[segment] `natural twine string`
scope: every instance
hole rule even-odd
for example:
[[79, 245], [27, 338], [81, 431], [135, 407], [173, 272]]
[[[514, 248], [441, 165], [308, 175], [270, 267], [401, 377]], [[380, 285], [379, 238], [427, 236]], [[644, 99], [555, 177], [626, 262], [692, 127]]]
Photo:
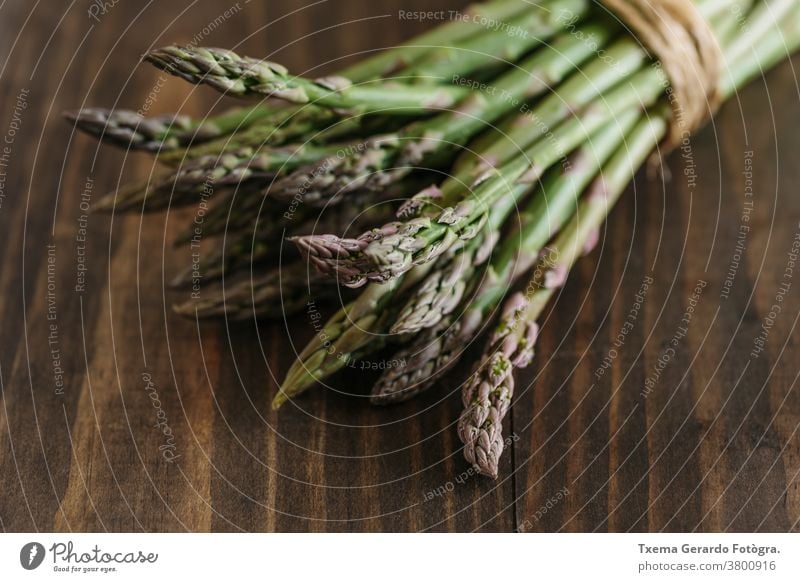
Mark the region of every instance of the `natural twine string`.
[[724, 57], [712, 30], [692, 0], [599, 0], [602, 4], [621, 20], [659, 63], [667, 77], [669, 85], [669, 99], [673, 112], [668, 136], [664, 145], [668, 150], [676, 147], [712, 115], [720, 104], [719, 81]]

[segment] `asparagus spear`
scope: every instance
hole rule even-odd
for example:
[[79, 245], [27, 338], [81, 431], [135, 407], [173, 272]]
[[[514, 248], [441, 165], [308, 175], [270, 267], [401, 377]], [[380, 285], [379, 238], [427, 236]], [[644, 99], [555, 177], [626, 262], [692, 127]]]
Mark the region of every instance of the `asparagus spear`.
[[338, 140], [327, 140], [323, 138], [330, 134], [329, 129], [335, 125], [338, 129], [337, 136], [347, 136], [347, 129], [353, 134], [360, 125], [361, 118], [350, 118], [343, 120], [334, 112], [327, 109], [307, 105], [300, 107], [286, 108], [281, 118], [273, 121], [258, 122], [204, 143], [193, 142], [187, 147], [159, 153], [158, 161], [169, 166], [177, 166], [187, 161], [207, 156], [218, 156], [224, 152], [248, 148], [252, 148], [256, 151], [268, 147], [282, 146], [295, 142], [311, 142], [315, 144], [323, 144]]
[[437, 109], [452, 107], [468, 94], [464, 87], [446, 86], [409, 86], [398, 83], [372, 83], [354, 84], [346, 77], [332, 76], [312, 80], [292, 75], [282, 65], [237, 54], [229, 49], [184, 47], [172, 45], [149, 52], [144, 58], [161, 69], [194, 84], [205, 84], [232, 96], [245, 97], [262, 96], [275, 98], [298, 104], [313, 103], [320, 106], [353, 113], [378, 112], [385, 114], [409, 115], [413, 111], [424, 113]]
[[383, 116], [379, 115], [342, 117], [339, 112], [308, 104], [283, 108], [283, 117], [274, 122], [259, 122], [243, 129], [208, 142], [181, 149], [159, 153], [158, 160], [167, 165], [175, 166], [185, 161], [208, 155], [218, 155], [222, 152], [234, 149], [249, 147], [259, 148], [285, 145], [294, 142], [311, 142], [315, 144], [326, 144], [350, 141], [358, 137], [386, 131], [393, 131], [407, 121], [401, 116]]
[[344, 367], [366, 344], [381, 345], [386, 339], [379, 331], [387, 327], [385, 314], [394, 298], [426, 276], [432, 265], [430, 264], [413, 269], [402, 278], [398, 278], [387, 285], [369, 285], [357, 298], [337, 312], [314, 337], [304, 349], [290, 368], [278, 392], [272, 402], [273, 409], [277, 409], [288, 400]]
[[342, 145], [317, 145], [306, 143], [276, 148], [264, 148], [260, 149], [246, 148], [224, 153], [218, 156], [206, 156], [191, 161], [176, 171], [159, 177], [155, 180], [132, 184], [102, 197], [95, 206], [96, 210], [143, 208], [149, 211], [196, 202], [201, 195], [218, 186], [241, 186], [250, 181], [260, 183], [272, 179], [279, 171], [329, 157], [341, 151]]
[[[379, 111], [383, 113], [408, 115], [412, 110], [423, 112], [432, 109], [451, 107], [467, 94], [463, 87], [410, 87], [403, 84], [365, 82], [373, 76], [359, 80], [346, 72], [342, 74], [313, 80], [290, 75], [283, 66], [267, 61], [244, 57], [226, 49], [169, 46], [148, 53], [144, 58], [160, 68], [195, 84], [207, 84], [221, 91], [240, 97], [264, 95], [300, 104], [310, 103], [329, 108], [362, 112]], [[565, 24], [564, 13], [580, 17], [588, 11], [590, 4], [587, 0], [550, 0], [547, 7], [539, 9], [526, 3], [510, 4], [499, 8], [488, 22], [498, 27], [497, 31], [485, 28], [477, 21], [460, 25], [451, 24], [440, 28], [435, 38], [438, 43], [425, 50], [436, 49], [419, 70], [420, 76], [437, 73], [448, 63], [446, 46], [453, 46], [460, 43], [448, 42], [448, 30], [474, 29], [475, 34], [462, 40], [469, 55], [451, 67], [450, 74], [466, 75], [488, 63], [492, 64], [507, 53], [521, 54]], [[508, 19], [518, 28], [516, 35], [507, 35]]]
[[504, 307], [503, 314], [488, 343], [488, 347], [473, 374], [463, 387], [462, 397], [465, 408], [459, 419], [458, 434], [464, 445], [464, 456], [479, 473], [496, 478], [499, 459], [503, 449], [502, 421], [509, 407], [514, 388], [512, 370], [527, 366], [532, 359], [534, 346], [538, 333], [538, 326], [535, 321], [558, 287], [562, 285], [568, 271], [580, 255], [587, 251], [587, 244], [596, 239], [596, 232], [636, 171], [666, 132], [665, 114], [660, 113], [643, 118], [630, 133], [625, 146], [612, 157], [581, 200], [578, 211], [550, 246], [547, 256], [541, 261], [527, 285], [525, 293], [515, 293]]
[[[291, 200], [288, 205], [276, 199], [251, 182], [247, 187], [237, 189], [229, 194], [221, 204], [217, 204], [208, 211], [203, 219], [202, 230], [203, 236], [212, 236], [235, 231], [247, 231], [280, 232], [287, 226], [313, 219], [321, 213], [320, 209]], [[424, 176], [420, 175], [393, 184], [378, 197], [369, 198], [359, 194], [350, 197], [348, 207], [352, 212], [361, 212], [367, 205], [407, 197], [410, 192], [417, 191], [424, 180]], [[313, 228], [305, 230], [290, 228], [290, 234], [317, 232], [330, 232], [326, 227], [332, 223], [328, 221], [322, 221]], [[194, 235], [195, 227], [193, 225], [177, 237], [176, 244], [187, 243]], [[323, 209], [326, 215], [334, 212], [335, 206]], [[332, 230], [339, 230], [338, 226]]]
[[195, 120], [185, 115], [171, 114], [146, 117], [137, 112], [124, 109], [86, 108], [76, 111], [67, 111], [62, 115], [79, 129], [104, 141], [120, 147], [153, 152], [160, 152], [178, 148], [194, 143], [200, 143], [233, 132], [257, 122], [275, 127], [286, 121], [287, 111], [262, 105], [258, 105], [251, 108], [235, 108], [215, 117], [204, 120]]
[[295, 262], [286, 266], [274, 267], [253, 279], [249, 279], [207, 294], [202, 294], [199, 298], [174, 305], [173, 310], [180, 315], [202, 319], [220, 317], [230, 320], [239, 321], [250, 319], [278, 319], [290, 316], [301, 311], [311, 298], [318, 299], [335, 297], [338, 289], [329, 279], [309, 271], [303, 262]]
[[190, 160], [175, 171], [160, 176], [154, 180], [131, 183], [100, 198], [94, 208], [98, 211], [140, 209], [151, 211], [159, 210], [169, 206], [179, 206], [192, 203], [215, 187], [237, 187], [242, 198], [248, 196], [253, 202], [247, 206], [249, 210], [257, 209], [266, 192], [259, 192], [259, 188], [251, 188], [250, 185], [261, 186], [272, 181], [279, 172], [286, 171], [314, 161], [341, 157], [346, 152], [358, 147], [360, 143], [318, 145], [312, 142], [276, 147], [246, 147], [221, 153], [217, 155], [207, 155]]
[[[390, 329], [392, 334], [409, 334], [435, 326], [456, 309], [473, 281], [479, 267], [485, 263], [492, 254], [500, 238], [500, 230], [508, 212], [489, 212], [489, 217], [482, 233], [469, 240], [455, 245], [437, 262], [436, 269], [419, 285], [411, 293]], [[525, 184], [518, 184], [509, 198], [517, 202], [530, 188]]]
[[414, 333], [435, 326], [456, 309], [467, 291], [472, 276], [492, 252], [499, 238], [499, 233], [496, 229], [502, 225], [487, 229], [488, 235], [480, 235], [455, 249], [451, 248], [450, 257], [442, 257], [444, 264], [415, 289], [400, 312], [390, 331], [394, 334], [405, 334]]

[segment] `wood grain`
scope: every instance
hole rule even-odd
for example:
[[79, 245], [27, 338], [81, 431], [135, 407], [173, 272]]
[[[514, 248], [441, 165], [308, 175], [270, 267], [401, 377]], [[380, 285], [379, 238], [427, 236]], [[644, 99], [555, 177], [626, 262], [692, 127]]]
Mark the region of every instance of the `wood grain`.
[[[362, 400], [323, 389], [276, 414], [268, 404], [298, 345], [313, 333], [305, 317], [274, 324], [197, 323], [176, 317], [169, 308], [176, 295], [164, 284], [190, 257], [171, 248], [171, 239], [193, 210], [141, 216], [87, 216], [85, 291], [75, 291], [82, 192], [94, 199], [120, 182], [155, 170], [147, 157], [103, 147], [69, 129], [59, 112], [89, 104], [139, 108], [150, 101], [152, 114], [177, 110], [194, 115], [231, 105], [208, 90], [189, 87], [137, 62], [149, 47], [192, 39], [278, 60], [296, 71], [329, 72], [361, 52], [392, 45], [431, 25], [398, 18], [398, 10], [458, 9], [460, 3], [387, 0], [379, 5], [353, 2], [180, 2], [118, 3], [94, 21], [81, 3], [8, 1], [0, 6], [0, 134], [6, 135], [20, 91], [27, 91], [0, 205], [1, 348], [0, 353], [0, 527], [5, 531], [686, 531], [797, 531], [800, 517], [800, 398], [797, 359], [800, 281], [793, 281], [759, 357], [749, 355], [787, 270], [787, 254], [798, 231], [800, 170], [792, 158], [800, 145], [798, 91], [792, 63], [786, 63], [739, 94], [691, 144], [698, 182], [689, 189], [680, 152], [669, 157], [671, 182], [639, 175], [608, 224], [599, 248], [580, 263], [546, 317], [536, 364], [521, 374], [509, 430], [515, 439], [496, 483], [467, 475], [454, 430], [463, 366], [431, 393], [395, 409], [373, 409]], [[744, 199], [745, 151], [751, 151], [755, 200], [744, 250], [728, 298], [720, 297], [736, 247]], [[678, 327], [697, 281], [706, 281], [688, 330], [649, 395], [642, 390]], [[606, 374], [596, 377], [647, 278], [653, 278], [635, 322]], [[350, 393], [364, 394], [373, 376], [355, 373], [336, 381]], [[164, 460], [165, 436], [156, 426], [160, 413], [174, 435], [174, 462]], [[55, 359], [65, 388], [56, 390]]]

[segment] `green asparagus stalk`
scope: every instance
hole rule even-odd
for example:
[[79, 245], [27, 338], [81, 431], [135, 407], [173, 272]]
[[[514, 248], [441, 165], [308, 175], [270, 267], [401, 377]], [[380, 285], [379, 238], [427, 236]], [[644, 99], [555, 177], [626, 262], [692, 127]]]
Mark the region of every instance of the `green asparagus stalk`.
[[647, 116], [631, 131], [624, 147], [613, 156], [582, 199], [577, 212], [551, 245], [547, 254], [537, 267], [524, 292], [513, 295], [504, 307], [503, 314], [488, 343], [488, 347], [475, 371], [463, 388], [462, 397], [465, 408], [459, 419], [458, 434], [464, 445], [464, 455], [478, 473], [497, 478], [498, 462], [503, 450], [502, 421], [509, 408], [514, 388], [513, 371], [530, 363], [539, 329], [536, 320], [557, 289], [563, 284], [567, 273], [579, 256], [587, 251], [608, 213], [639, 167], [666, 132], [665, 114]]
[[310, 299], [317, 300], [331, 298], [337, 296], [337, 288], [329, 279], [309, 271], [302, 262], [295, 262], [288, 265], [271, 268], [261, 275], [209, 293], [202, 293], [198, 298], [172, 306], [175, 312], [186, 317], [202, 319], [222, 317], [232, 321], [242, 321], [250, 319], [279, 319], [299, 313]]
[[111, 209], [124, 210], [136, 208], [152, 211], [171, 206], [178, 206], [198, 201], [201, 195], [216, 187], [241, 186], [250, 181], [260, 183], [271, 180], [280, 171], [330, 157], [341, 150], [342, 145], [317, 145], [306, 143], [276, 148], [264, 148], [256, 150], [249, 148], [223, 153], [219, 156], [207, 156], [191, 161], [176, 171], [143, 183], [136, 183], [106, 195], [98, 200], [94, 210], [106, 211]]
[[[473, 278], [481, 266], [490, 258], [500, 238], [500, 230], [509, 212], [490, 212], [484, 231], [470, 240], [455, 245], [437, 262], [436, 269], [418, 286], [411, 293], [390, 329], [392, 334], [410, 334], [435, 326], [456, 309], [470, 286]], [[510, 198], [516, 202], [530, 189], [527, 185], [521, 184], [516, 187], [516, 191]]]
[[366, 344], [382, 345], [386, 338], [379, 331], [388, 327], [386, 320], [392, 318], [388, 313], [393, 299], [424, 278], [433, 266], [429, 264], [412, 270], [403, 277], [395, 279], [389, 285], [369, 285], [357, 298], [337, 312], [314, 337], [299, 355], [287, 374], [272, 402], [272, 408], [277, 409], [287, 401], [323, 379], [344, 368]]
[[472, 276], [491, 254], [499, 238], [498, 227], [487, 228], [488, 234], [478, 236], [467, 242], [450, 249], [450, 256], [442, 257], [444, 264], [433, 273], [414, 290], [399, 314], [390, 331], [394, 334], [405, 334], [414, 333], [435, 326], [456, 309], [467, 291]]
[[353, 84], [349, 79], [339, 76], [330, 76], [312, 80], [291, 75], [286, 68], [276, 63], [239, 55], [230, 50], [210, 47], [204, 48], [169, 46], [148, 52], [145, 59], [161, 69], [194, 84], [206, 84], [228, 95], [239, 97], [270, 97], [297, 104], [312, 103], [352, 114], [374, 112], [389, 114], [409, 115], [413, 111], [424, 113], [439, 109], [452, 107], [469, 93], [464, 87], [430, 85], [412, 86], [394, 82]]
[[274, 122], [261, 122], [210, 141], [184, 148], [160, 153], [157, 159], [162, 163], [172, 166], [176, 166], [186, 161], [207, 155], [218, 155], [222, 152], [249, 147], [258, 148], [280, 146], [295, 142], [310, 142], [317, 145], [351, 141], [355, 138], [380, 132], [394, 130], [406, 120], [400, 116], [356, 116], [342, 117], [338, 112], [308, 104], [308, 105], [287, 107], [281, 110], [283, 117]]
[[[193, 140], [187, 143], [187, 147], [177, 148], [167, 151], [159, 151], [158, 161], [169, 166], [179, 166], [187, 161], [207, 156], [218, 156], [224, 152], [252, 148], [257, 151], [266, 147], [282, 146], [295, 142], [309, 141], [309, 136], [316, 136], [311, 141], [315, 144], [326, 143], [317, 136], [324, 135], [326, 130], [335, 124], [343, 123], [341, 119], [335, 112], [325, 109], [306, 105], [301, 107], [286, 108], [275, 111], [281, 113], [274, 118], [247, 125], [222, 134], [214, 140]], [[356, 127], [360, 119], [352, 119], [347, 122], [349, 126]]]
[[[226, 93], [241, 97], [263, 95], [301, 104], [309, 103], [338, 110], [408, 115], [413, 109], [423, 113], [431, 109], [451, 107], [467, 94], [465, 87], [409, 87], [404, 84], [356, 81], [346, 73], [312, 80], [290, 75], [286, 69], [275, 63], [241, 56], [224, 49], [171, 46], [151, 51], [144, 58], [162, 69], [195, 84], [206, 84]], [[453, 64], [448, 57], [455, 43], [439, 44], [430, 48], [428, 56], [413, 73], [416, 79], [441, 76], [437, 72], [447, 69], [449, 79], [454, 75], [467, 75], [488, 64], [493, 64], [507, 54], [520, 55], [545, 39], [564, 24], [563, 14], [568, 13], [579, 17], [588, 12], [589, 0], [551, 0], [544, 8], [519, 2], [516, 6], [510, 4], [497, 13], [511, 20], [495, 19], [498, 30], [485, 29], [473, 22], [476, 33], [461, 42], [466, 57]], [[439, 40], [447, 34], [440, 29]], [[508, 34], [510, 29], [517, 34]]]
[[540, 327], [528, 318], [527, 308], [532, 310], [531, 303], [541, 309], [543, 301], [549, 300], [549, 295], [541, 294], [542, 299], [529, 303], [521, 293], [514, 294], [506, 305], [500, 323], [489, 341], [492, 349], [469, 380], [462, 395], [466, 408], [459, 418], [458, 433], [464, 445], [464, 456], [477, 472], [496, 479], [498, 475], [499, 459], [504, 447], [502, 431], [502, 420], [509, 409], [514, 387], [513, 369], [527, 367], [534, 355], [534, 348]]
[[65, 118], [73, 123], [77, 128], [106, 142], [120, 147], [153, 152], [161, 152], [180, 148], [195, 143], [201, 143], [231, 133], [255, 123], [265, 124], [274, 128], [280, 126], [287, 118], [286, 109], [276, 109], [262, 104], [249, 108], [234, 108], [222, 114], [206, 120], [194, 120], [188, 116], [174, 114], [146, 117], [137, 112], [123, 109], [85, 108], [78, 111], [69, 111], [64, 113]]

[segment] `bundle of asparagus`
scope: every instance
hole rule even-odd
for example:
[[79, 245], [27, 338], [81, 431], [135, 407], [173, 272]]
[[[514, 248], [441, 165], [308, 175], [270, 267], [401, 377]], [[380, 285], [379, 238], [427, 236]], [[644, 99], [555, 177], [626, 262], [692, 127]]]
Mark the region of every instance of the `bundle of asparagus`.
[[[200, 278], [224, 281], [217, 289], [203, 289], [202, 298], [176, 305], [176, 312], [192, 317], [280, 317], [305, 306], [310, 296], [342, 297], [338, 284], [362, 289], [322, 327], [293, 364], [272, 403], [275, 408], [357, 360], [388, 347], [403, 366], [386, 368], [374, 387], [369, 401], [379, 405], [407, 400], [435, 384], [500, 312], [483, 356], [463, 386], [463, 410], [457, 426], [467, 460], [482, 474], [496, 477], [503, 447], [502, 422], [512, 400], [514, 370], [530, 363], [538, 332], [537, 319], [580, 255], [589, 252], [608, 213], [636, 171], [674, 128], [679, 113], [665, 68], [608, 11], [588, 0], [492, 0], [468, 8], [467, 15], [328, 77], [313, 79], [294, 76], [280, 65], [213, 48], [167, 47], [145, 55], [151, 63], [192, 83], [205, 84], [230, 95], [259, 99], [256, 104], [201, 121], [174, 114], [147, 119], [130, 112], [93, 109], [67, 114], [79, 128], [109, 143], [153, 153], [170, 169], [154, 183], [128, 185], [100, 201], [99, 208], [150, 210], [207, 201], [209, 189], [225, 193], [205, 214], [201, 235], [219, 240], [199, 264], [174, 278], [176, 287]], [[722, 73], [711, 83], [722, 100], [800, 45], [800, 0], [696, 0], [690, 5], [722, 57]], [[288, 258], [277, 252], [285, 236], [300, 252]], [[195, 228], [179, 238], [179, 244], [193, 240]], [[227, 289], [224, 280], [239, 274], [245, 275]]]

